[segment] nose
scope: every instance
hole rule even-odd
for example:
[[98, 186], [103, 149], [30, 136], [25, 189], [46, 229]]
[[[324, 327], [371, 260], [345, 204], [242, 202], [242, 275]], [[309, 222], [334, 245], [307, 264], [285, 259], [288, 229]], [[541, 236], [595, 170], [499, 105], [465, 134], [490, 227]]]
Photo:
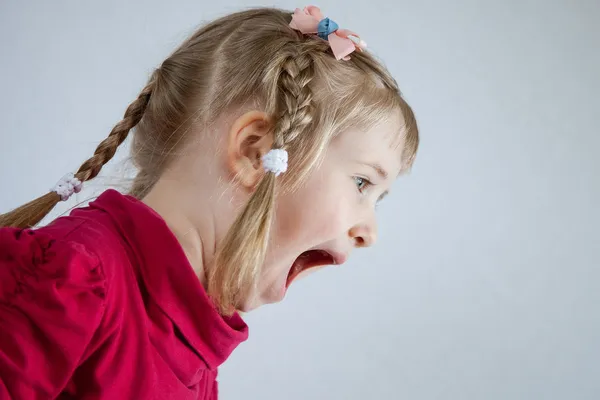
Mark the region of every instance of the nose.
[[360, 223], [352, 227], [349, 231], [349, 236], [353, 240], [355, 248], [360, 248], [369, 247], [375, 244], [377, 237], [377, 224], [373, 213], [368, 220]]

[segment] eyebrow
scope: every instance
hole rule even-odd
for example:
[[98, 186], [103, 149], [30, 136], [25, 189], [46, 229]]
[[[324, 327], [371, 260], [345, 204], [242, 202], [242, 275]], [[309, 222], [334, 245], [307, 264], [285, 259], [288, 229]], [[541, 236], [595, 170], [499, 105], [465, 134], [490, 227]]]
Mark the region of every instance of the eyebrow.
[[382, 179], [385, 180], [388, 178], [389, 174], [383, 168], [380, 164], [374, 163], [363, 163], [363, 164], [372, 168], [373, 168]]

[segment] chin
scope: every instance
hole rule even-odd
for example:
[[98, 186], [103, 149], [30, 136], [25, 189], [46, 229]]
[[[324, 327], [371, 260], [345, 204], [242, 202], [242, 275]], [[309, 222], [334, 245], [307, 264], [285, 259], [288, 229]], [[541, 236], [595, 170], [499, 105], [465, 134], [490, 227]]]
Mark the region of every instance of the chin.
[[236, 307], [239, 311], [244, 313], [249, 312], [258, 308], [264, 305], [272, 304], [277, 303], [282, 301], [285, 296], [285, 290], [277, 290], [274, 288], [269, 288], [267, 291], [259, 295], [257, 294], [246, 300], [241, 304]]

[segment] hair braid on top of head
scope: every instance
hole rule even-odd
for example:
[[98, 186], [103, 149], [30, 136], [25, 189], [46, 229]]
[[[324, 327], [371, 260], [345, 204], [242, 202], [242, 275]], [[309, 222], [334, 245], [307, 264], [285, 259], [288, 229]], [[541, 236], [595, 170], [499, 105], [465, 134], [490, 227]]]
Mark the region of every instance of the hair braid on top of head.
[[[222, 313], [231, 313], [236, 305], [245, 298], [256, 282], [264, 260], [274, 214], [274, 199], [277, 178], [271, 173], [266, 173], [243, 210], [239, 215], [225, 237], [216, 257], [216, 262], [209, 272], [208, 291]], [[309, 85], [314, 76], [314, 65], [309, 53], [288, 52], [282, 51], [280, 55], [271, 62], [274, 67], [271, 94], [266, 108], [275, 110], [273, 133], [273, 148], [284, 148], [302, 133], [312, 122], [314, 117], [313, 94]]]
[[[143, 116], [153, 91], [154, 75], [135, 100], [129, 105], [122, 120], [117, 123], [106, 138], [98, 145], [93, 155], [82, 164], [75, 175], [81, 182], [88, 181], [96, 177], [104, 165], [113, 157], [119, 146], [127, 137], [131, 129], [140, 121]], [[50, 192], [5, 214], [0, 215], [0, 227], [7, 227], [28, 228], [36, 225], [54, 208], [61, 198], [56, 192]]]

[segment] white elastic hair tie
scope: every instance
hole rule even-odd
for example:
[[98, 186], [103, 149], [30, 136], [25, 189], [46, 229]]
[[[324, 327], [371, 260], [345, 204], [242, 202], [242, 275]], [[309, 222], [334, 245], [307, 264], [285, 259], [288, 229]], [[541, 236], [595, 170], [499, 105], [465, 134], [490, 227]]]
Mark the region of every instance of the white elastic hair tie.
[[59, 180], [55, 186], [51, 188], [51, 192], [56, 192], [60, 196], [62, 201], [66, 201], [75, 193], [79, 193], [82, 188], [82, 182], [71, 173], [69, 173]]
[[288, 163], [288, 154], [286, 150], [282, 149], [272, 149], [266, 154], [262, 158], [263, 166], [265, 171], [274, 173], [276, 177], [287, 171]]

